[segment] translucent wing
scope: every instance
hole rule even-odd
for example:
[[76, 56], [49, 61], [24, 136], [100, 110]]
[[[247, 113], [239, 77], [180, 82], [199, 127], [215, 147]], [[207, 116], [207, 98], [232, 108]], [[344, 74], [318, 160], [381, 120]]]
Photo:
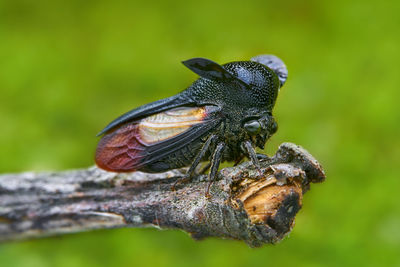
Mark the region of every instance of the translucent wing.
[[182, 106], [187, 106], [191, 104], [194, 105], [193, 101], [189, 98], [183, 93], [181, 93], [171, 97], [153, 102], [139, 107], [132, 110], [122, 115], [114, 120], [105, 127], [101, 132], [96, 135], [99, 136], [125, 123], [140, 119], [154, 114], [157, 112], [163, 111]]
[[218, 108], [214, 106], [205, 106], [201, 107], [181, 107], [172, 109], [149, 116], [137, 121], [125, 123], [112, 131], [105, 134], [99, 143], [96, 152], [96, 163], [99, 167], [109, 171], [124, 172], [129, 172], [137, 170], [146, 165], [163, 158], [187, 145], [194, 140], [202, 136], [215, 127], [220, 123], [221, 119]]

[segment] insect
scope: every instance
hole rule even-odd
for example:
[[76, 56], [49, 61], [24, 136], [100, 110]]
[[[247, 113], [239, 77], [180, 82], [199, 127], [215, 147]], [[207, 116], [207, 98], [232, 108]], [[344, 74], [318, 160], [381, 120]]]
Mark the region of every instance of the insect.
[[240, 162], [246, 156], [250, 159], [256, 168], [260, 168], [259, 158], [264, 156], [255, 152], [256, 147], [263, 149], [266, 142], [277, 130], [277, 124], [272, 114], [272, 110], [276, 101], [279, 89], [285, 82], [287, 77], [287, 69], [283, 62], [278, 58], [272, 55], [262, 55], [253, 58], [249, 61], [238, 61], [220, 65], [210, 60], [203, 58], [195, 58], [181, 62], [188, 68], [200, 76], [191, 86], [176, 95], [141, 106], [122, 115], [107, 125], [98, 135], [104, 135], [99, 142], [96, 152], [95, 159], [97, 165], [104, 170], [116, 172], [125, 172], [140, 171], [152, 173], [166, 171], [172, 169], [190, 166], [183, 180], [188, 180], [195, 172], [196, 167], [203, 161], [210, 161], [209, 182], [206, 193], [207, 196], [211, 183], [215, 179], [220, 163], [224, 161]]

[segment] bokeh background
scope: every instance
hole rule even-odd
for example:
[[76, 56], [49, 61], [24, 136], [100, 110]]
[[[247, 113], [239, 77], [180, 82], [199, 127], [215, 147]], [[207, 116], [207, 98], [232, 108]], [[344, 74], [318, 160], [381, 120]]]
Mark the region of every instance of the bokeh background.
[[400, 77], [399, 73], [400, 21], [398, 1], [319, 1], [238, 1], [234, 0], [216, 1], [79, 1], [0, 0], [0, 173], [81, 168], [93, 165], [93, 155], [97, 140], [95, 134], [112, 119], [136, 106], [174, 94], [187, 87], [197, 77], [179, 62], [192, 57], [206, 57], [221, 63], [237, 60], [246, 60], [255, 55], [266, 53], [275, 54], [284, 60], [289, 70], [289, 79], [282, 89], [274, 112], [280, 127], [265, 151], [272, 154], [281, 142], [290, 141], [306, 147], [325, 167], [327, 178], [326, 183], [314, 185], [306, 195], [293, 232], [282, 243], [252, 249], [237, 241], [210, 239], [196, 243], [185, 233], [173, 230], [139, 229], [104, 230], [0, 245], [0, 266], [186, 266], [283, 266], [291, 264], [298, 266], [400, 266], [400, 178], [397, 169], [400, 157], [399, 122]]

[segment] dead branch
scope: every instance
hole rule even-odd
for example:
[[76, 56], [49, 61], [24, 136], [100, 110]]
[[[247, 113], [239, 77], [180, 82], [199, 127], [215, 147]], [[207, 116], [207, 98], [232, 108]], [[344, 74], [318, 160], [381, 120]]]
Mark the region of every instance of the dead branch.
[[218, 179], [210, 189], [211, 198], [205, 198], [205, 190], [208, 182], [205, 175], [196, 176], [191, 182], [178, 186], [174, 192], [170, 188], [183, 173], [181, 169], [158, 174], [152, 174], [137, 172], [129, 174], [119, 174], [106, 172], [94, 167], [88, 169], [58, 172], [9, 174], [0, 176], [0, 241], [24, 239], [103, 228], [130, 227], [145, 227], [174, 228], [181, 229], [191, 234], [193, 238], [199, 239], [211, 236], [241, 240], [254, 247], [279, 241], [292, 229], [296, 215], [302, 205], [302, 196], [309, 189], [310, 183], [321, 182], [326, 178], [318, 162], [302, 148], [290, 143], [284, 143], [279, 148], [275, 156], [262, 162], [262, 172], [255, 170], [251, 164], [246, 162], [238, 166], [222, 169], [219, 173]]

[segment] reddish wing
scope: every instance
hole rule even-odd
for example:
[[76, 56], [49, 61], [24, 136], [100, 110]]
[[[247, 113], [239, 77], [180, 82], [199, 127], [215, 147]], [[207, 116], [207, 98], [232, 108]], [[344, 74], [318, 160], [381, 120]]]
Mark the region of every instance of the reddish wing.
[[172, 109], [146, 117], [140, 120], [124, 124], [117, 128], [105, 134], [99, 143], [96, 152], [96, 164], [101, 168], [109, 171], [122, 172], [129, 172], [137, 170], [143, 166], [153, 162], [173, 153], [197, 138], [203, 135], [220, 123], [220, 118], [218, 114], [219, 109], [214, 106], [205, 106], [201, 107], [182, 107]]

